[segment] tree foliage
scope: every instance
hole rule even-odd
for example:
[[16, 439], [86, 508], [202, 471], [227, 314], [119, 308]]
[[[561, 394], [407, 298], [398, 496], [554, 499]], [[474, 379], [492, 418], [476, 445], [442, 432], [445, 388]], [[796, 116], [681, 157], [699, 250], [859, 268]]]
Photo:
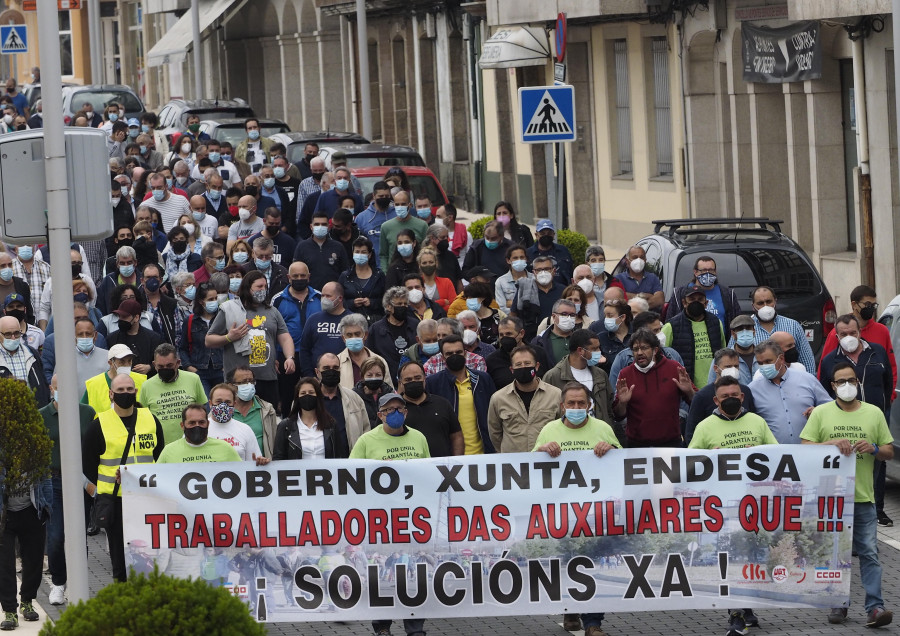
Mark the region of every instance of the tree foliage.
[[156, 567], [151, 574], [133, 575], [127, 582], [108, 585], [93, 598], [68, 607], [56, 624], [46, 621], [39, 636], [152, 636], [164, 634], [173, 636], [265, 636], [265, 627], [252, 618], [245, 603], [223, 588], [213, 587], [201, 580], [181, 579], [161, 574]]

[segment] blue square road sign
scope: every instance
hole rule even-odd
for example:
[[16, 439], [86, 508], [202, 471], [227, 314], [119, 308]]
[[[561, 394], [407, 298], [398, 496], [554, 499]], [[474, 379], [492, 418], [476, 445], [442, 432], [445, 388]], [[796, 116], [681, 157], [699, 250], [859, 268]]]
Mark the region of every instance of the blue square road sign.
[[574, 109], [574, 87], [570, 85], [556, 86], [525, 87], [519, 88], [519, 98], [521, 129], [520, 140], [524, 143], [570, 142], [576, 140]]
[[23, 24], [0, 25], [0, 53], [7, 54], [28, 53], [27, 32], [27, 27]]

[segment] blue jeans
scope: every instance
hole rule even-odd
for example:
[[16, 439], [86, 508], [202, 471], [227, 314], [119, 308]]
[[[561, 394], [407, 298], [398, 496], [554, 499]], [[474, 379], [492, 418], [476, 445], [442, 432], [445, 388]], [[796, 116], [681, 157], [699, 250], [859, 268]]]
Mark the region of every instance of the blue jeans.
[[212, 388], [216, 385], [223, 382], [223, 369], [216, 369], [208, 368], [206, 369], [198, 369], [197, 374], [208, 397], [211, 392]]
[[884, 607], [884, 602], [882, 596], [882, 568], [878, 560], [877, 539], [877, 515], [874, 503], [855, 503], [854, 511], [853, 548], [859, 558], [861, 577], [861, 581], [865, 591], [865, 611], [869, 612], [878, 607]]
[[583, 627], [586, 631], [590, 627], [600, 627], [605, 615], [604, 613], [581, 613], [581, 618]]
[[[61, 586], [67, 583], [67, 573], [65, 557], [65, 540], [62, 485], [60, 476], [54, 474], [51, 479], [53, 493], [51, 517], [47, 524], [46, 541], [46, 548], [48, 559], [48, 567], [53, 585]], [[88, 526], [91, 500], [84, 492], [85, 508], [85, 525]]]

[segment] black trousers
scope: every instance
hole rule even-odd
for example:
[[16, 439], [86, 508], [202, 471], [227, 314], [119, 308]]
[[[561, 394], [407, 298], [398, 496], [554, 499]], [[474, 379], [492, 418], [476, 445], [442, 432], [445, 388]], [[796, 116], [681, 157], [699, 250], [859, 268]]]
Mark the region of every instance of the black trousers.
[[108, 546], [111, 560], [112, 572], [114, 580], [119, 582], [123, 582], [127, 581], [127, 573], [125, 560], [123, 531], [122, 508], [122, 501], [121, 496], [117, 496], [115, 503], [115, 508], [114, 517], [110, 528], [106, 530]]
[[45, 529], [33, 504], [22, 510], [7, 513], [6, 526], [0, 540], [0, 605], [4, 612], [16, 612], [18, 607], [16, 599], [16, 539], [19, 543], [22, 564], [22, 581], [20, 596], [23, 603], [34, 601], [40, 585], [42, 574], [45, 539]]
[[281, 403], [279, 393], [279, 382], [276, 378], [275, 380], [256, 380], [256, 395], [260, 398], [270, 403], [277, 410]]

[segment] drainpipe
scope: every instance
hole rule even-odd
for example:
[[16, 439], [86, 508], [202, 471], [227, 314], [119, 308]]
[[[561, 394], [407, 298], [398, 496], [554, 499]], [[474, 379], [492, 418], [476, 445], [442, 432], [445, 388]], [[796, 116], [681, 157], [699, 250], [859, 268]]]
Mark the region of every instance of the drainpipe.
[[416, 114], [417, 144], [417, 149], [421, 156], [427, 161], [425, 150], [425, 132], [423, 96], [420, 51], [419, 30], [418, 14], [414, 11], [412, 15], [412, 28], [415, 86]]
[[872, 212], [871, 185], [867, 115], [866, 88], [864, 66], [864, 41], [862, 37], [852, 41], [853, 57], [854, 95], [856, 118], [856, 127], [859, 176], [861, 221], [863, 245], [864, 273], [867, 285], [875, 287], [874, 236]]
[[367, 29], [367, 17], [365, 0], [356, 0], [356, 7], [360, 90], [360, 98], [362, 126], [362, 135], [371, 141], [372, 135], [371, 94], [370, 84]]

